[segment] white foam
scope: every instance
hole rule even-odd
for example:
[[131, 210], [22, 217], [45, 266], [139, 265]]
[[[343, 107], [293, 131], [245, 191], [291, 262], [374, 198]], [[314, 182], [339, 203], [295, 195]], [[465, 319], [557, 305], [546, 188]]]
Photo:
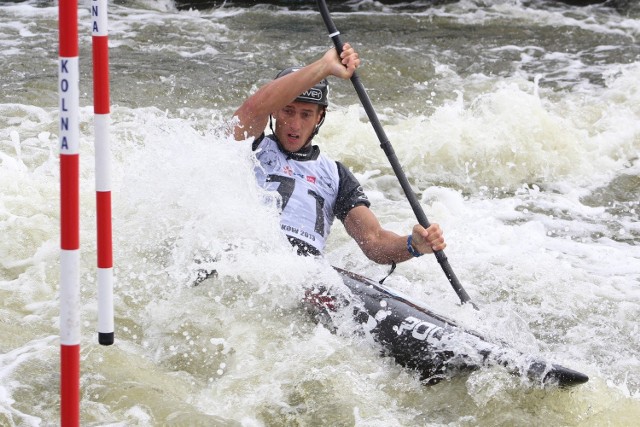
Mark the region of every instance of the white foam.
[[[277, 211], [253, 182], [250, 144], [230, 141], [226, 120], [250, 85], [269, 78], [270, 53], [288, 49], [287, 39], [279, 48], [266, 36], [254, 50], [235, 43], [228, 51], [225, 43], [238, 37], [242, 14], [260, 18], [261, 10], [230, 9], [179, 13], [161, 1], [152, 5], [114, 5], [110, 21], [113, 52], [142, 49], [149, 57], [216, 65], [227, 60], [241, 76], [235, 86], [211, 72], [204, 87], [185, 89], [186, 76], [158, 65], [134, 76], [131, 87], [118, 87], [133, 69], [114, 58], [113, 88], [143, 95], [112, 107], [113, 207], [116, 345], [105, 349], [95, 343], [95, 199], [90, 88], [81, 93], [81, 236], [83, 421], [115, 425], [165, 419], [257, 425], [285, 420], [311, 424], [318, 419], [366, 425], [491, 424], [495, 413], [535, 414], [543, 406], [558, 424], [575, 424], [578, 414], [608, 414], [614, 421], [638, 410], [638, 353], [638, 205], [628, 201], [620, 207], [584, 200], [619, 177], [638, 175], [640, 63], [588, 66], [575, 55], [507, 43], [487, 54], [519, 53], [521, 62], [510, 75], [464, 74], [443, 53], [433, 65], [434, 78], [410, 81], [411, 73], [396, 68], [382, 83], [365, 80], [381, 71], [366, 62], [362, 76], [373, 95], [400, 90], [406, 82], [412, 93], [411, 108], [382, 101], [378, 108], [389, 137], [430, 220], [442, 224], [448, 244], [446, 252], [454, 271], [481, 311], [462, 306], [432, 255], [401, 264], [384, 283], [512, 346], [590, 374], [590, 383], [569, 393], [528, 389], [492, 369], [427, 388], [413, 374], [378, 356], [368, 337], [348, 336], [351, 319], [337, 317], [340, 335], [308, 322], [297, 306], [305, 284], [340, 285], [331, 263], [380, 280], [390, 268], [370, 263], [337, 221], [330, 237], [326, 262], [297, 257], [279, 231]], [[40, 23], [44, 34], [53, 34], [57, 8], [23, 3], [1, 7], [13, 24], [0, 23], [0, 42], [12, 59], [28, 49], [40, 60], [30, 73], [21, 72], [19, 88], [29, 89], [23, 100], [0, 104], [0, 232], [0, 293], [3, 299], [0, 413], [19, 424], [38, 425], [57, 421], [57, 390], [50, 390], [57, 364], [59, 253], [59, 182], [55, 85], [46, 86], [41, 68], [55, 79], [55, 58], [35, 42], [33, 22]], [[382, 223], [399, 234], [408, 234], [416, 220], [361, 107], [345, 94], [351, 86], [336, 84], [329, 115], [317, 140], [324, 151], [345, 162], [362, 182]], [[602, 9], [532, 8], [513, 1], [477, 2], [463, 1], [426, 9], [414, 16], [434, 26], [439, 18], [490, 25], [515, 17], [521, 25], [563, 26], [609, 36], [636, 37], [638, 21], [614, 15], [605, 20]], [[305, 41], [305, 51], [278, 59], [297, 62], [324, 51], [325, 35], [321, 42]], [[539, 57], [549, 64], [556, 60], [564, 78], [553, 80], [544, 67], [529, 69]], [[312, 20], [312, 13], [278, 9], [273, 16]], [[219, 274], [194, 287], [190, 286], [203, 265]], [[176, 32], [176, 39], [155, 40], [166, 28]], [[87, 23], [82, 20], [82, 44], [89, 48]], [[580, 78], [581, 71], [602, 77], [595, 82]], [[612, 44], [593, 48], [601, 53], [613, 50]], [[265, 74], [248, 75], [252, 65]], [[354, 19], [370, 19], [364, 9]], [[416, 54], [415, 46], [402, 53]]]

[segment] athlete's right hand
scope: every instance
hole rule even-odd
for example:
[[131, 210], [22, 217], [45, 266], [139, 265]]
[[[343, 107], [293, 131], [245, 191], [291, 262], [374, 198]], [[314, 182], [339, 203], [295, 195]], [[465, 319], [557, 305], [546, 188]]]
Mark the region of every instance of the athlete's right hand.
[[336, 54], [336, 50], [332, 48], [324, 54], [324, 60], [331, 62], [331, 75], [344, 79], [350, 79], [356, 69], [361, 63], [361, 61], [358, 54], [348, 42], [343, 45], [343, 50], [339, 56]]

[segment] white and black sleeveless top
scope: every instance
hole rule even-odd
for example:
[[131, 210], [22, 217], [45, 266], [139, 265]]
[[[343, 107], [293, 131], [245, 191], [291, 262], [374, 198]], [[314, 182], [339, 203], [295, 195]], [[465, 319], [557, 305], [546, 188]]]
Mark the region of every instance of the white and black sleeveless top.
[[252, 147], [259, 162], [254, 170], [259, 184], [266, 189], [279, 192], [281, 215], [280, 219], [281, 229], [298, 249], [298, 253], [319, 255], [324, 248], [335, 216], [343, 222], [351, 208], [361, 205], [369, 207], [370, 203], [354, 175], [343, 165], [321, 154], [318, 146], [312, 146], [295, 153], [285, 151], [279, 144], [275, 135], [263, 136], [255, 140]]

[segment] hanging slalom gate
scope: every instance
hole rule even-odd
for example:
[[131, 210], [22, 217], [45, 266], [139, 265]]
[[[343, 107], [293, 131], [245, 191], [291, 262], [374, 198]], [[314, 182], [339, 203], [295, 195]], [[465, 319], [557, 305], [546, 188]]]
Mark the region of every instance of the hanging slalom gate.
[[[62, 426], [80, 426], [80, 306], [80, 234], [79, 141], [79, 88], [78, 7], [77, 0], [59, 0], [59, 55], [58, 78], [60, 126], [59, 131], [60, 177], [60, 250], [60, 418]], [[94, 74], [95, 151], [96, 163], [98, 298], [98, 331], [100, 344], [109, 345], [114, 342], [113, 312], [111, 202], [110, 183], [109, 122], [110, 118], [109, 109], [108, 47], [107, 28], [107, 0], [92, 0], [91, 13], [93, 20], [92, 27]]]
[[60, 218], [61, 243], [60, 266], [60, 337], [61, 381], [60, 392], [61, 396], [60, 413], [62, 425], [79, 425], [79, 417], [80, 343], [80, 301], [79, 268], [80, 259], [79, 248], [79, 80], [78, 55], [77, 5], [74, 0], [59, 0], [59, 62], [58, 77], [60, 122], [59, 137], [60, 161]]
[[109, 90], [108, 29], [107, 10], [107, 0], [92, 0], [91, 13], [93, 19], [92, 28], [94, 108], [96, 196], [97, 220], [98, 316], [98, 340], [101, 345], [110, 345], [114, 343], [113, 283], [112, 235], [111, 212], [111, 177], [109, 135], [110, 107]]

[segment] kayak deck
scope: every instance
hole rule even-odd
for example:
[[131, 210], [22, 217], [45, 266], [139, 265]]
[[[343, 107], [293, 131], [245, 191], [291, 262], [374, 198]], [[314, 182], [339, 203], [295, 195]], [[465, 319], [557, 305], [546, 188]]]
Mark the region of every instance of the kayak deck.
[[392, 357], [401, 365], [419, 372], [423, 380], [430, 384], [434, 384], [456, 372], [476, 370], [484, 366], [499, 365], [504, 367], [513, 374], [523, 376], [542, 386], [555, 385], [562, 387], [570, 387], [585, 383], [589, 379], [587, 375], [565, 367], [528, 356], [505, 346], [491, 343], [475, 332], [466, 330], [450, 320], [432, 311], [424, 305], [367, 278], [336, 267], [333, 267], [341, 276], [344, 283], [360, 301], [352, 303], [355, 317], [383, 348], [383, 353]]

